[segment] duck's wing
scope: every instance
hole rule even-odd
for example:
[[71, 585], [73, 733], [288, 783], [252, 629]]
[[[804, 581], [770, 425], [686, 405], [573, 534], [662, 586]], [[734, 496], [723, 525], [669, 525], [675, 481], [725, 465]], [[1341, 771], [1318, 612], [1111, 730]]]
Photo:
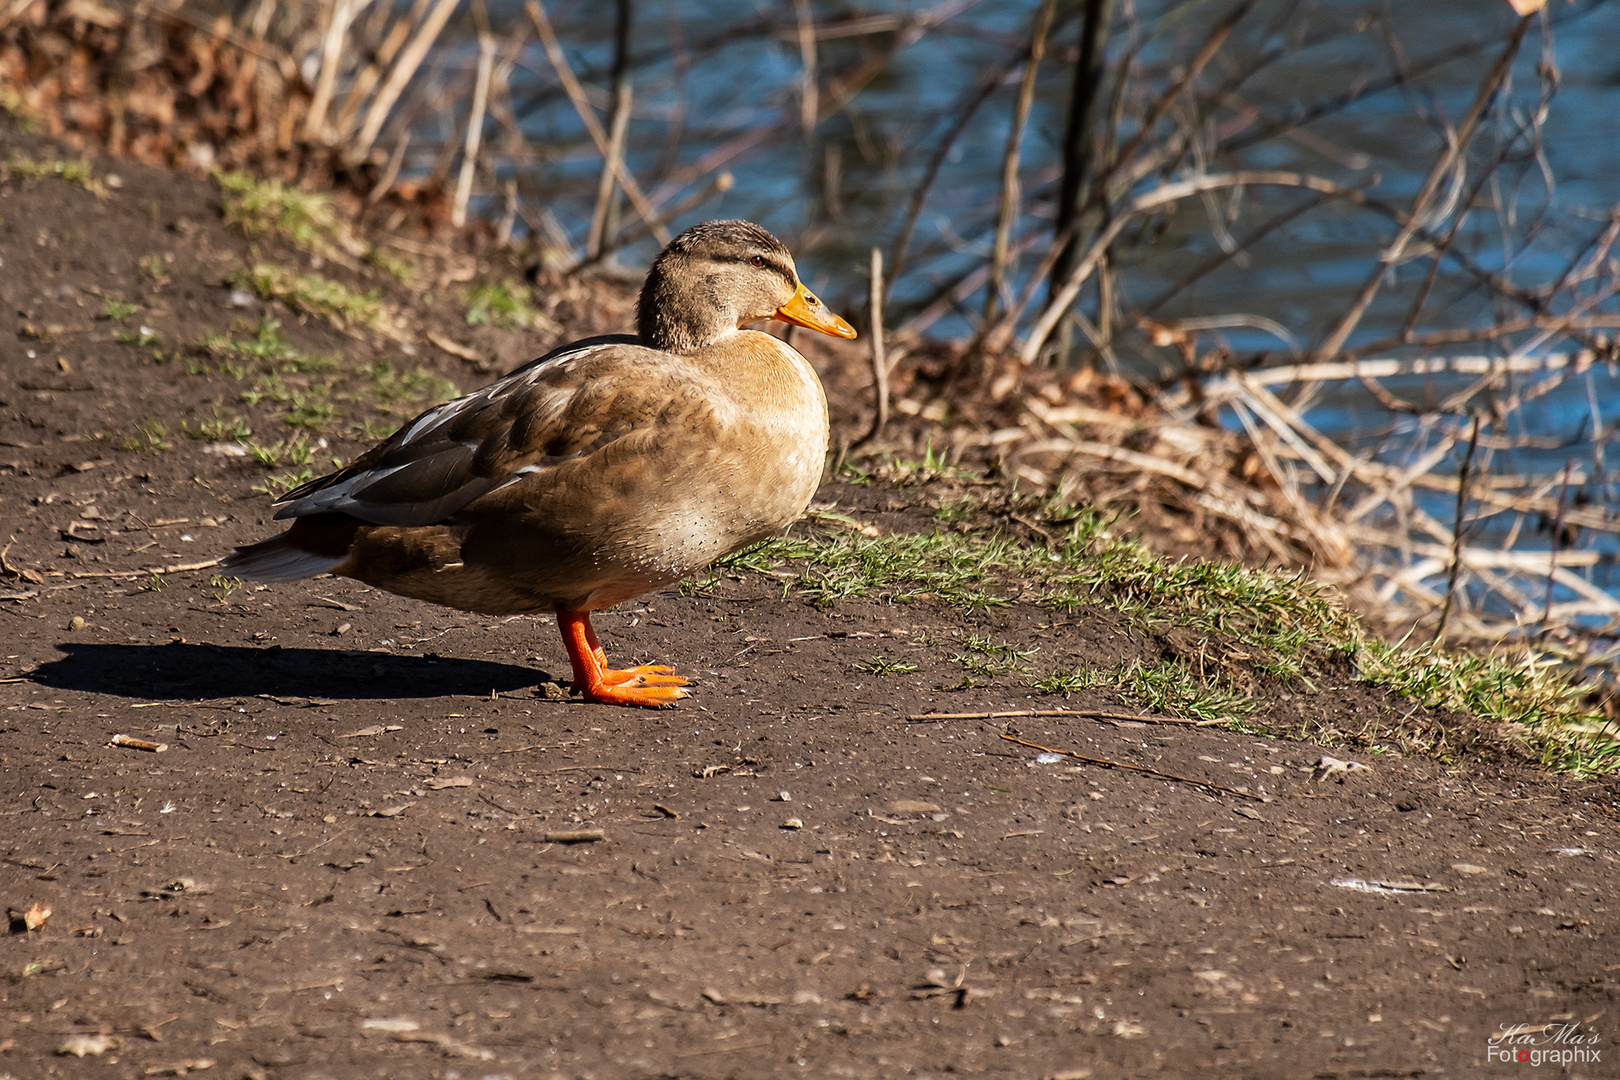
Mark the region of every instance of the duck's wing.
[[583, 340], [536, 360], [479, 391], [431, 409], [343, 469], [295, 489], [276, 502], [278, 519], [336, 512], [376, 525], [410, 527], [443, 523], [484, 495], [514, 484], [531, 474], [588, 454], [667, 413], [677, 399], [689, 398], [666, 373], [673, 356], [639, 345], [633, 337], [616, 335]]

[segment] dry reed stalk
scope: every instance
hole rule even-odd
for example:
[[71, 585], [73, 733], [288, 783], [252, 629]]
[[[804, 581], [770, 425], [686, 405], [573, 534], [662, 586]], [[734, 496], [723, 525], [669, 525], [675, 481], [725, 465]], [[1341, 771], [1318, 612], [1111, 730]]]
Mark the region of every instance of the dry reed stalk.
[[322, 140], [328, 133], [326, 127], [326, 114], [333, 96], [350, 24], [372, 0], [329, 0], [326, 9], [326, 26], [322, 36], [322, 55], [314, 93], [303, 123], [303, 137], [310, 141]]
[[794, 5], [801, 62], [800, 124], [803, 135], [809, 136], [819, 122], [819, 85], [816, 30], [809, 0], [794, 0]]
[[1038, 73], [1045, 53], [1047, 37], [1055, 14], [1056, 0], [1044, 0], [1036, 15], [1028, 49], [1028, 56], [1015, 105], [1002, 164], [999, 211], [986, 290], [983, 319], [987, 325], [995, 319], [1003, 290], [1013, 223], [1021, 203], [1018, 177], [1023, 135], [1032, 105]]
[[870, 268], [869, 295], [871, 363], [874, 381], [875, 413], [870, 429], [855, 445], [863, 444], [878, 437], [887, 423], [889, 412], [889, 363], [885, 354], [883, 315], [884, 281], [883, 277], [883, 257], [881, 248], [873, 246], [870, 251]]
[[358, 114], [407, 40], [413, 26], [418, 25], [426, 13], [429, 0], [416, 0], [411, 10], [398, 16], [375, 48], [367, 51], [366, 62], [356, 75], [333, 125], [340, 139], [353, 132]]
[[1463, 463], [1459, 471], [1454, 516], [1451, 562], [1444, 598], [1430, 646], [1438, 645], [1444, 637], [1446, 626], [1457, 598], [1458, 577], [1463, 565], [1462, 554], [1465, 531], [1464, 515], [1468, 502], [1468, 492], [1472, 469], [1481, 430], [1481, 417], [1477, 414], [1473, 417], [1472, 429]]
[[462, 162], [455, 191], [452, 212], [452, 225], [458, 229], [465, 227], [467, 205], [471, 192], [487, 106], [497, 44], [494, 35], [482, 30], [478, 36], [479, 58], [474, 93], [464, 145]]
[[613, 200], [615, 196], [617, 175], [625, 170], [625, 157], [628, 128], [633, 98], [633, 88], [627, 83], [616, 91], [609, 126], [609, 148], [600, 177], [588, 236], [587, 255], [589, 259], [599, 258], [604, 247], [611, 241]]
[[[524, 10], [537, 32], [550, 62], [582, 123], [605, 161], [612, 159], [611, 144], [562, 49], [547, 15], [539, 0], [527, 0]], [[660, 221], [656, 211], [621, 160], [614, 175], [640, 218], [651, 230], [661, 245], [667, 245], [673, 237]]]
[[587, 259], [597, 260], [617, 229], [617, 174], [625, 170], [626, 143], [633, 99], [633, 87], [630, 70], [629, 43], [633, 18], [633, 0], [616, 0], [615, 49], [612, 76], [613, 100], [608, 129], [608, 152], [604, 158], [587, 238]]
[[[735, 185], [735, 179], [730, 172], [721, 172], [704, 187], [689, 194], [687, 198], [673, 206], [660, 208], [654, 220], [659, 224], [665, 225], [718, 195], [730, 190]], [[604, 245], [595, 257], [583, 257], [569, 269], [569, 274], [584, 269], [649, 234], [650, 226], [645, 222], [638, 223], [621, 231], [613, 239]]]
[[410, 133], [408, 129], [401, 132], [380, 176], [376, 184], [367, 195], [367, 203], [373, 205], [379, 202], [386, 196], [396, 180], [401, 169], [406, 151], [410, 143]]
[[457, 5], [457, 0], [437, 0], [397, 57], [385, 80], [372, 101], [360, 130], [346, 156], [350, 162], [364, 161], [375, 143], [395, 103], [420, 66]]

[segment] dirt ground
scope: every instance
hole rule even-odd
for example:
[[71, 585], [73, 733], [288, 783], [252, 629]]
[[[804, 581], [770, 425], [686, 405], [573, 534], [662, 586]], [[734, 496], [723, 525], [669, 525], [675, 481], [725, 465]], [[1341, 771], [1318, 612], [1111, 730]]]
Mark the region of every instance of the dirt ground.
[[[249, 257], [303, 257], [224, 225], [213, 185], [101, 162], [119, 181], [102, 196], [60, 179], [0, 182], [0, 531], [0, 901], [15, 914], [0, 948], [0, 1077], [703, 1077], [1490, 1077], [1537, 1069], [1574, 1077], [1620, 1076], [1620, 952], [1615, 949], [1619, 784], [1554, 778], [1508, 755], [1437, 761], [1333, 751], [1365, 769], [1322, 776], [1323, 748], [1213, 729], [1055, 717], [910, 721], [923, 713], [1125, 707], [1106, 691], [1043, 698], [1010, 674], [961, 690], [960, 639], [969, 633], [1098, 669], [1168, 648], [1099, 609], [1064, 616], [1027, 604], [972, 617], [934, 603], [807, 605], [753, 574], [723, 578], [711, 592], [666, 590], [596, 620], [615, 659], [670, 662], [698, 680], [694, 698], [662, 714], [557, 700], [567, 662], [547, 620], [470, 617], [334, 580], [232, 589], [203, 564], [270, 531], [265, 467], [183, 431], [236, 410], [273, 436], [271, 404], [242, 405], [240, 377], [196, 363], [203, 339], [277, 317], [298, 348], [374, 362], [404, 351], [237, 293], [225, 281]], [[1417, 709], [1344, 676], [1271, 706], [1337, 727]], [[820, 500], [882, 529], [933, 528], [929, 491], [828, 484]], [[468, 390], [488, 376], [456, 357], [423, 348], [410, 360]], [[461, 326], [458, 338], [507, 359], [526, 341]], [[1146, 767], [1181, 779], [1096, 767], [1005, 739]], [[454, 329], [454, 289], [442, 283], [418, 305]], [[48, 145], [0, 132], [0, 153], [47, 154]], [[365, 445], [338, 423], [324, 452], [348, 456]], [[849, 398], [842, 369], [822, 355], [836, 410]], [[400, 296], [364, 268], [328, 269]], [[112, 743], [116, 734], [167, 745], [160, 753]], [[355, 420], [376, 403], [344, 403]]]

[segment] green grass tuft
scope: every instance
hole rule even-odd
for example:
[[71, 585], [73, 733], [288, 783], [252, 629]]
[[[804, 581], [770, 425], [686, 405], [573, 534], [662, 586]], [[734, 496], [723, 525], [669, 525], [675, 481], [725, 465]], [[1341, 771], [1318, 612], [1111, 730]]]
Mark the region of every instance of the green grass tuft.
[[339, 227], [339, 219], [328, 196], [289, 187], [274, 179], [262, 179], [245, 174], [216, 170], [214, 174], [223, 194], [223, 216], [227, 222], [238, 225], [248, 236], [259, 236], [269, 233], [279, 234], [306, 250], [322, 252], [330, 249], [329, 238]]
[[327, 319], [344, 328], [352, 324], [381, 330], [386, 320], [383, 305], [376, 290], [363, 295], [338, 282], [314, 273], [300, 273], [275, 263], [257, 262], [246, 271], [233, 274], [231, 282], [267, 300], [278, 300], [295, 309]]
[[[1141, 635], [1162, 635], [1186, 655], [1114, 668], [1040, 673], [1030, 681], [1037, 690], [1054, 695], [1108, 687], [1144, 708], [1250, 731], [1263, 730], [1262, 699], [1256, 696], [1265, 679], [1313, 695], [1321, 679], [1353, 677], [1432, 706], [1518, 724], [1545, 764], [1564, 772], [1590, 776], [1620, 771], [1620, 731], [1591, 705], [1592, 691], [1551, 659], [1519, 661], [1387, 645], [1304, 574], [1281, 574], [1229, 564], [1164, 559], [1132, 540], [1113, 535], [1109, 519], [1090, 511], [1052, 507], [1046, 518], [1066, 527], [1049, 546], [1033, 545], [995, 530], [870, 537], [839, 515], [820, 515], [842, 529], [771, 541], [721, 561], [709, 582], [688, 583], [690, 588], [712, 587], [721, 569], [766, 574], [780, 582], [783, 593], [826, 608], [850, 597], [897, 604], [932, 598], [969, 613], [1023, 599], [1063, 612], [1094, 605], [1116, 610]], [[1422, 733], [1394, 721], [1362, 732], [1292, 731], [1377, 748], [1397, 744], [1444, 756], [1467, 741], [1430, 721]], [[949, 659], [964, 668], [963, 688], [1011, 671], [1028, 674], [1032, 653], [970, 635]], [[862, 666], [869, 671], [889, 661], [874, 657]]]
[[476, 285], [469, 291], [465, 319], [469, 325], [492, 325], [502, 329], [517, 330], [527, 329], [535, 324], [537, 312], [527, 301], [525, 289], [520, 285], [504, 281]]

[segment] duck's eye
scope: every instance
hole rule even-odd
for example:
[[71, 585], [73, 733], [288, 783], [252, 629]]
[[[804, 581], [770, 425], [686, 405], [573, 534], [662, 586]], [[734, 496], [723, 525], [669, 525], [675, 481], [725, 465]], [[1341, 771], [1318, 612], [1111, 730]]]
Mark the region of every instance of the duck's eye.
[[750, 260], [751, 265], [757, 268], [763, 268], [766, 264], [766, 260], [761, 256], [755, 254]]

